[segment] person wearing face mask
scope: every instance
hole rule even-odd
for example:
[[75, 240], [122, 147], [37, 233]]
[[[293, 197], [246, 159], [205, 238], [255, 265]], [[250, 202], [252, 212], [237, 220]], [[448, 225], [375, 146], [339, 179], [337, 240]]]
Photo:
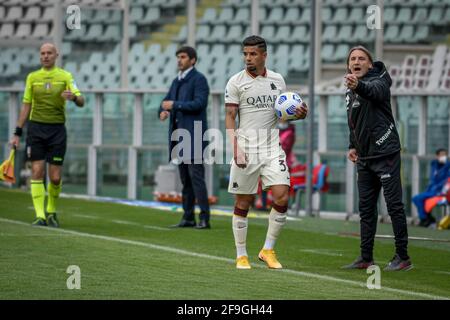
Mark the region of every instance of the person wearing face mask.
[[440, 148], [436, 152], [436, 159], [432, 160], [431, 164], [429, 180], [430, 181], [425, 191], [416, 195], [412, 199], [413, 203], [415, 204], [417, 208], [420, 221], [418, 226], [427, 227], [436, 222], [435, 218], [431, 214], [431, 212], [426, 213], [425, 206], [425, 201], [430, 198], [439, 195], [445, 184], [450, 176], [450, 162], [448, 158], [448, 150]]

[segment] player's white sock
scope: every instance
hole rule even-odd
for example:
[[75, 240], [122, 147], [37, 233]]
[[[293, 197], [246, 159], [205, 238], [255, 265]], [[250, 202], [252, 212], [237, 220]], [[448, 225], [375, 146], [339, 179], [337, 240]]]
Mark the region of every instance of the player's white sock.
[[246, 248], [246, 241], [248, 225], [248, 218], [246, 217], [239, 216], [235, 214], [234, 214], [232, 219], [233, 231], [235, 242], [237, 253], [237, 257], [244, 256], [248, 256]]
[[[274, 204], [274, 205], [269, 215], [269, 224], [265, 242], [264, 249], [268, 250], [269, 249], [273, 249], [276, 241], [280, 233], [281, 229], [284, 225], [286, 221], [287, 213], [286, 215], [287, 207], [285, 206], [278, 206]], [[278, 212], [282, 210], [284, 212]]]

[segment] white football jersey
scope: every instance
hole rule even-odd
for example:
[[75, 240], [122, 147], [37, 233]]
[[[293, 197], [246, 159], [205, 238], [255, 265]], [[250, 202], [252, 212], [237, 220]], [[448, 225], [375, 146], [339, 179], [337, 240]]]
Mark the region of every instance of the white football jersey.
[[240, 72], [231, 77], [227, 84], [225, 92], [225, 104], [236, 105], [239, 109], [239, 124], [237, 132], [239, 147], [248, 153], [257, 153], [268, 152], [271, 150], [276, 150], [280, 148], [279, 139], [279, 132], [277, 128], [278, 119], [274, 111], [274, 103], [279, 94], [286, 91], [286, 85], [283, 77], [279, 74], [270, 70], [266, 69], [265, 75], [255, 77], [246, 70]]

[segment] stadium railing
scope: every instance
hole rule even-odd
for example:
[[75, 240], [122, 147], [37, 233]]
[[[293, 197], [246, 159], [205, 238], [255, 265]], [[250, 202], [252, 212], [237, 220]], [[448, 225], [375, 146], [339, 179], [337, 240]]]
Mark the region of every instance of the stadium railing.
[[[153, 174], [159, 165], [167, 163], [167, 124], [158, 121], [156, 111], [167, 89], [137, 90], [82, 90], [87, 100], [85, 109], [73, 110], [69, 105], [67, 120], [69, 139], [65, 184], [79, 184], [69, 192], [137, 199], [150, 199]], [[414, 93], [393, 91], [392, 96], [393, 109], [404, 149], [402, 155], [403, 162], [404, 200], [410, 219], [417, 219], [417, 214], [410, 204], [412, 196], [420, 192], [426, 183], [428, 172], [427, 165], [437, 147], [450, 147], [450, 124], [449, 107], [435, 101], [449, 101], [450, 92], [430, 92]], [[332, 92], [318, 91], [315, 102], [316, 111], [314, 141], [314, 164], [323, 163], [330, 167], [329, 192], [319, 195], [320, 217], [350, 219], [357, 210], [355, 172], [354, 165], [346, 159], [348, 132], [343, 92]], [[22, 89], [0, 88], [0, 143], [3, 147], [0, 151], [0, 156], [4, 157], [7, 151], [9, 138], [15, 127], [21, 104]], [[232, 198], [227, 192], [223, 181], [229, 170], [229, 164], [207, 166], [207, 183], [210, 194], [219, 195], [220, 204], [232, 204]], [[211, 91], [208, 113], [209, 128], [218, 128], [224, 133], [223, 91]], [[307, 122], [297, 122], [297, 141], [295, 151], [301, 163], [306, 157]], [[386, 208], [380, 205], [380, 213], [386, 217]], [[106, 186], [116, 187], [120, 192], [115, 193]], [[307, 92], [302, 91], [303, 97], [308, 101]], [[299, 90], [292, 86], [289, 90]], [[216, 150], [221, 154], [226, 150]]]

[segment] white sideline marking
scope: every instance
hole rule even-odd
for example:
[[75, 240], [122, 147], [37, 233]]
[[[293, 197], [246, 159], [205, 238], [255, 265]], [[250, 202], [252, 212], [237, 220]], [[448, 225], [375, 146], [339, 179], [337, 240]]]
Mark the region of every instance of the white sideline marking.
[[[98, 239], [114, 242], [133, 245], [178, 254], [194, 257], [201, 258], [235, 264], [235, 260], [227, 258], [205, 254], [197, 253], [167, 246], [157, 245], [149, 243], [106, 236], [81, 232], [65, 229], [49, 228], [41, 227], [38, 229], [58, 232], [75, 235], [82, 237]], [[336, 282], [359, 287], [366, 288], [366, 283], [352, 280], [348, 280], [324, 275], [288, 269], [281, 269], [274, 272], [281, 272], [309, 278], [313, 278], [332, 282]], [[429, 299], [440, 300], [450, 300], [450, 297], [438, 296], [420, 292], [409, 291], [382, 286], [381, 290], [384, 290], [388, 292], [412, 296]], [[8, 223], [30, 227], [33, 227], [28, 223], [8, 219], [0, 218], [0, 221]], [[252, 264], [256, 268], [267, 269], [266, 265], [258, 264]]]
[[49, 234], [35, 233], [31, 233], [23, 235], [14, 234], [8, 233], [0, 233], [0, 237], [21, 237], [19, 238], [28, 237], [69, 237], [74, 235], [66, 234]]
[[332, 256], [336, 256], [341, 257], [344, 255], [341, 253], [335, 253], [331, 252], [328, 250], [323, 250], [325, 251], [320, 250], [310, 249], [302, 249], [301, 252], [311, 253], [321, 255]]
[[172, 229], [168, 228], [167, 228], [150, 225], [143, 225], [141, 224], [128, 221], [120, 220], [112, 220], [113, 224], [114, 223], [125, 225], [129, 225], [143, 227], [148, 229], [152, 229], [162, 231], [168, 231]]
[[73, 214], [73, 216], [78, 217], [89, 219], [100, 219], [96, 216], [94, 216], [79, 214]]
[[144, 225], [143, 227], [147, 229], [152, 229], [161, 231], [165, 231], [176, 230], [174, 229], [173, 229], [165, 227], [161, 227], [150, 225]]
[[125, 225], [132, 225], [137, 226], [137, 225], [141, 226], [139, 224], [132, 222], [121, 220], [112, 220], [113, 224], [114, 223]]

